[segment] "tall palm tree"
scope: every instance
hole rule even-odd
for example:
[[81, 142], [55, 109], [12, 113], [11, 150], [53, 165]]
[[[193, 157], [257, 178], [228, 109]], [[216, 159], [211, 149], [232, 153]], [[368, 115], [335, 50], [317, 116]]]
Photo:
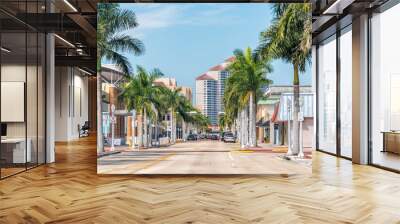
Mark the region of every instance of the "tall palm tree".
[[159, 103], [159, 94], [161, 94], [161, 87], [154, 85], [155, 80], [164, 75], [157, 69], [155, 69], [150, 72], [146, 71], [143, 67], [137, 65], [137, 72], [135, 76], [130, 79], [128, 83], [124, 86], [123, 91], [121, 95], [124, 100], [128, 110], [136, 109], [142, 116], [141, 123], [142, 131], [140, 132], [141, 146], [148, 147], [148, 124], [149, 118], [153, 120], [157, 118], [157, 110]]
[[101, 93], [101, 61], [104, 59], [113, 63], [120, 67], [124, 73], [128, 75], [131, 74], [131, 66], [127, 58], [119, 52], [121, 51], [138, 55], [142, 54], [144, 51], [144, 47], [141, 41], [121, 32], [134, 28], [138, 26], [134, 12], [129, 10], [121, 9], [118, 4], [105, 3], [98, 5], [98, 16], [97, 39], [97, 145], [97, 151], [103, 151], [102, 121], [101, 104], [102, 100]]
[[171, 133], [171, 139], [174, 144], [176, 140], [176, 118], [175, 120], [176, 115], [176, 111], [182, 102], [181, 88], [178, 88], [171, 90], [167, 88], [164, 88], [163, 91], [165, 103], [169, 106], [170, 110]]
[[[268, 58], [264, 58], [262, 59], [252, 52], [251, 48], [247, 48], [244, 52], [241, 50], [235, 50], [234, 53], [235, 59], [232, 64], [229, 65], [228, 70], [230, 73], [227, 83], [227, 96], [229, 96], [237, 99], [239, 103], [238, 109], [240, 112], [241, 127], [240, 128], [242, 133], [241, 138], [242, 147], [248, 146], [253, 147], [257, 145], [256, 136], [256, 122], [257, 100], [262, 93], [262, 91], [271, 81], [267, 78], [267, 74], [271, 72], [272, 68]], [[227, 104], [228, 112], [231, 105]], [[233, 99], [227, 99], [228, 102]]]
[[179, 97], [179, 103], [176, 109], [176, 113], [182, 122], [182, 138], [185, 139], [186, 137], [187, 128], [188, 124], [193, 124], [192, 119], [193, 112], [195, 112], [195, 109], [191, 103], [185, 96], [181, 94]]
[[282, 3], [278, 4], [274, 4], [273, 10], [275, 15], [272, 25], [265, 31], [261, 33], [260, 44], [258, 48], [258, 52], [261, 57], [270, 57], [283, 59], [285, 61], [292, 64], [294, 72], [293, 75], [293, 127], [293, 144], [292, 151], [288, 153], [298, 154], [299, 150], [299, 127], [298, 114], [300, 110], [299, 100], [300, 88], [299, 72], [305, 72], [307, 63], [310, 63], [311, 55], [311, 31], [312, 27], [311, 16], [311, 4], [305, 3], [301, 4], [297, 3], [287, 4], [289, 3]]

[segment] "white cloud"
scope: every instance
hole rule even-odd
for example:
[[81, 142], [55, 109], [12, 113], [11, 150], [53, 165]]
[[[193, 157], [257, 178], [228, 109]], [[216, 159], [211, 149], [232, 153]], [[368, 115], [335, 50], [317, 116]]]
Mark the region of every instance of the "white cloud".
[[139, 24], [137, 28], [128, 31], [127, 33], [137, 38], [143, 39], [149, 31], [153, 30], [162, 29], [174, 26], [208, 26], [230, 24], [234, 23], [238, 18], [234, 14], [229, 12], [234, 9], [233, 5], [229, 6], [220, 4], [168, 4], [146, 3], [140, 3], [138, 4], [134, 4], [142, 7], [140, 11], [136, 12], [133, 6], [133, 10], [136, 14], [136, 17]]
[[162, 6], [151, 8], [153, 10], [146, 10], [146, 12], [144, 12], [136, 13], [137, 20], [139, 24], [139, 28], [142, 29], [151, 29], [164, 28], [173, 25], [177, 22], [182, 10], [177, 7], [173, 7], [166, 5], [167, 6]]

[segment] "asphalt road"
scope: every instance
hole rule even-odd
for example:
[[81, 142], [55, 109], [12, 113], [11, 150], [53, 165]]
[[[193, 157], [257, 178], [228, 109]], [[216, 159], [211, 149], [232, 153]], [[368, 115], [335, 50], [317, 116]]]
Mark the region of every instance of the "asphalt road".
[[270, 151], [260, 150], [240, 150], [239, 144], [229, 143], [225, 143], [218, 141], [198, 141], [192, 142], [179, 143], [168, 147], [150, 149], [143, 149], [136, 151], [123, 152], [98, 158], [98, 173], [103, 174], [257, 174], [280, 175], [307, 174], [311, 173], [311, 161], [302, 162], [294, 161], [289, 161], [282, 158], [282, 153], [275, 153]]

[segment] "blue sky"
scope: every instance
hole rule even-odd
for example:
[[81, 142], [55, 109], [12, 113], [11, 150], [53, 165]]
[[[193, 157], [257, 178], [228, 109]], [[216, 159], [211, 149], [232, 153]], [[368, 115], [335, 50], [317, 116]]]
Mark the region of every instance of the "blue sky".
[[[255, 48], [258, 44], [260, 32], [270, 25], [272, 18], [271, 4], [265, 3], [219, 4], [166, 4], [144, 3], [125, 3], [120, 6], [135, 11], [139, 27], [127, 32], [131, 35], [139, 39], [144, 43], [146, 50], [145, 55], [139, 56], [127, 55], [133, 66], [142, 65], [147, 69], [158, 68], [168, 77], [176, 77], [179, 86], [190, 86], [195, 92], [195, 78], [205, 72], [211, 67], [220, 63], [231, 56], [233, 51], [238, 48], [243, 49], [247, 47]], [[274, 72], [268, 76], [276, 84], [291, 84], [293, 71], [292, 66], [278, 60], [273, 62]], [[311, 73], [309, 69], [306, 73], [301, 75], [301, 84], [311, 84]]]

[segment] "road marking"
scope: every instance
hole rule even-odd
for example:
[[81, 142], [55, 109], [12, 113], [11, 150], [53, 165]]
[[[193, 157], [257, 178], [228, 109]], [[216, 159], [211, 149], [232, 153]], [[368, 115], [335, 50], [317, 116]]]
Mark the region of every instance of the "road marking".
[[231, 167], [235, 167], [234, 160], [233, 156], [232, 155], [230, 150], [228, 153], [228, 157], [230, 158], [231, 162]]
[[228, 155], [231, 160], [233, 161], [234, 160], [232, 156], [231, 151], [229, 151]]
[[155, 160], [150, 162], [144, 161], [145, 165], [144, 165], [136, 170], [135, 171], [134, 173], [136, 173], [141, 170], [143, 170], [149, 168], [154, 165], [162, 161], [164, 161], [170, 157], [176, 155], [176, 153], [170, 153], [172, 154], [168, 154], [164, 156], [156, 158]]
[[253, 150], [235, 150], [232, 152], [243, 153], [252, 153], [255, 151]]

